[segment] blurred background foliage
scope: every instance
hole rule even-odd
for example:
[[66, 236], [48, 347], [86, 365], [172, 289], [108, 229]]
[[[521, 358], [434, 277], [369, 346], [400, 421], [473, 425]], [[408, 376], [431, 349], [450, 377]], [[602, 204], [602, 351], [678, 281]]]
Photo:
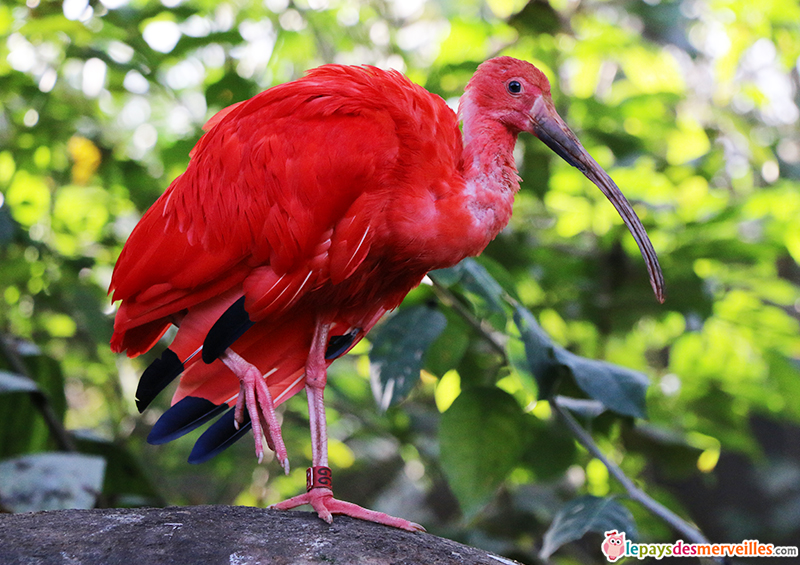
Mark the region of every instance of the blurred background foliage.
[[[540, 561], [544, 534], [565, 504], [585, 496], [616, 497], [642, 541], [673, 542], [677, 534], [637, 504], [627, 500], [602, 463], [580, 447], [557, 419], [533, 376], [512, 304], [531, 312], [561, 350], [623, 366], [648, 375], [647, 420], [620, 415], [586, 402], [573, 406], [603, 452], [652, 496], [701, 528], [713, 542], [754, 539], [783, 545], [800, 542], [800, 149], [798, 73], [800, 62], [800, 6], [793, 0], [266, 0], [260, 1], [28, 0], [0, 4], [0, 459], [62, 450], [86, 454], [102, 484], [99, 505], [238, 503], [264, 505], [300, 492], [310, 454], [305, 399], [299, 394], [280, 411], [293, 472], [283, 477], [274, 461], [256, 466], [249, 439], [201, 467], [185, 464], [194, 437], [153, 448], [143, 440], [169, 400], [167, 393], [141, 417], [132, 403], [138, 377], [156, 352], [131, 360], [108, 351], [113, 310], [105, 293], [114, 261], [140, 215], [184, 168], [202, 125], [215, 111], [326, 62], [397, 68], [453, 105], [479, 62], [500, 53], [532, 61], [550, 77], [559, 112], [634, 204], [659, 254], [667, 282], [667, 302], [655, 302], [636, 245], [599, 190], [533, 138], [522, 138], [515, 154], [523, 182], [511, 224], [467, 271], [479, 274], [470, 281], [446, 271], [412, 293], [388, 329], [379, 330], [371, 371], [367, 341], [332, 367], [329, 388], [330, 455], [340, 497], [423, 523], [430, 531], [531, 563]], [[424, 351], [420, 382], [400, 404], [382, 388], [381, 368], [392, 367], [393, 342]], [[550, 559], [561, 564], [601, 560], [598, 533], [581, 540], [555, 549]], [[403, 341], [403, 324], [433, 324], [418, 343]], [[6, 489], [0, 498], [7, 509], [16, 509]]]

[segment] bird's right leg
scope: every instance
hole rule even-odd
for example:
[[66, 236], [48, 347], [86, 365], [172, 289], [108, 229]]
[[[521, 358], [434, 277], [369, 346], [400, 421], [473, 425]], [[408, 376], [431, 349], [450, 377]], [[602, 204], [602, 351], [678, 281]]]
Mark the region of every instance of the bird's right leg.
[[244, 423], [244, 410], [247, 409], [252, 423], [252, 428], [255, 439], [255, 449], [259, 464], [262, 460], [264, 453], [262, 437], [266, 437], [269, 447], [273, 449], [279, 462], [285, 473], [289, 474], [289, 465], [287, 452], [282, 437], [280, 425], [277, 419], [274, 403], [265, 379], [257, 367], [245, 360], [229, 347], [220, 357], [221, 361], [236, 375], [240, 382], [240, 391], [235, 408], [235, 422], [237, 426]]
[[327, 369], [328, 361], [324, 355], [329, 344], [329, 334], [330, 324], [318, 319], [316, 326], [306, 364], [306, 380], [305, 384], [309, 407], [312, 450], [312, 465], [307, 474], [307, 492], [271, 506], [276, 509], [287, 510], [307, 503], [312, 506], [320, 518], [330, 524], [333, 520], [332, 515], [339, 514], [411, 531], [424, 531], [423, 527], [418, 524], [380, 512], [370, 510], [354, 504], [334, 498], [331, 481], [331, 471], [328, 465], [328, 450], [325, 405], [323, 395], [327, 380]]

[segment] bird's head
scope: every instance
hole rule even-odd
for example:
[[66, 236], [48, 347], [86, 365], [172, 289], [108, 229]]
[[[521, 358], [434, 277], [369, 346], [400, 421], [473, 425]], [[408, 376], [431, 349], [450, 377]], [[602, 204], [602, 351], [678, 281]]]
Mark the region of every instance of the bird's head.
[[500, 123], [514, 136], [524, 131], [534, 135], [569, 164], [577, 168], [598, 187], [615, 207], [635, 239], [646, 262], [652, 287], [659, 301], [664, 300], [663, 278], [656, 254], [644, 228], [627, 200], [610, 177], [589, 154], [556, 111], [551, 97], [549, 81], [541, 71], [530, 63], [502, 55], [481, 64], [467, 86], [465, 94], [466, 99], [459, 108], [465, 124], [465, 139], [474, 133], [466, 131], [466, 124], [469, 118], [477, 116]]
[[472, 107], [484, 117], [501, 122], [514, 134], [525, 131], [536, 134], [531, 128], [531, 119], [530, 112], [537, 100], [542, 99], [550, 100], [550, 84], [544, 73], [530, 63], [506, 56], [491, 59], [481, 64], [466, 87], [466, 94]]

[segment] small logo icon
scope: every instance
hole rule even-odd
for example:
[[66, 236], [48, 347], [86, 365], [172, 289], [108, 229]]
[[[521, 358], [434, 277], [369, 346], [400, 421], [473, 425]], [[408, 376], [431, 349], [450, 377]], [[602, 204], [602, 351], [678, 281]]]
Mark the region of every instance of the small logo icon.
[[602, 552], [606, 557], [609, 562], [613, 562], [620, 558], [625, 553], [625, 532], [617, 532], [617, 530], [613, 530], [604, 532], [605, 538], [601, 547]]

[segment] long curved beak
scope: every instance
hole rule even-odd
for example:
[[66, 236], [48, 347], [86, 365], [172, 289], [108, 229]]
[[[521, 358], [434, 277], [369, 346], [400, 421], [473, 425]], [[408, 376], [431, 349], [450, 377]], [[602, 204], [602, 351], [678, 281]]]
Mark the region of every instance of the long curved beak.
[[664, 280], [657, 256], [644, 227], [628, 201], [610, 177], [588, 153], [571, 130], [557, 113], [549, 96], [543, 95], [537, 98], [531, 110], [531, 133], [537, 137], [551, 149], [567, 162], [578, 169], [599, 188], [617, 210], [635, 240], [646, 263], [652, 288], [659, 302], [664, 303]]

